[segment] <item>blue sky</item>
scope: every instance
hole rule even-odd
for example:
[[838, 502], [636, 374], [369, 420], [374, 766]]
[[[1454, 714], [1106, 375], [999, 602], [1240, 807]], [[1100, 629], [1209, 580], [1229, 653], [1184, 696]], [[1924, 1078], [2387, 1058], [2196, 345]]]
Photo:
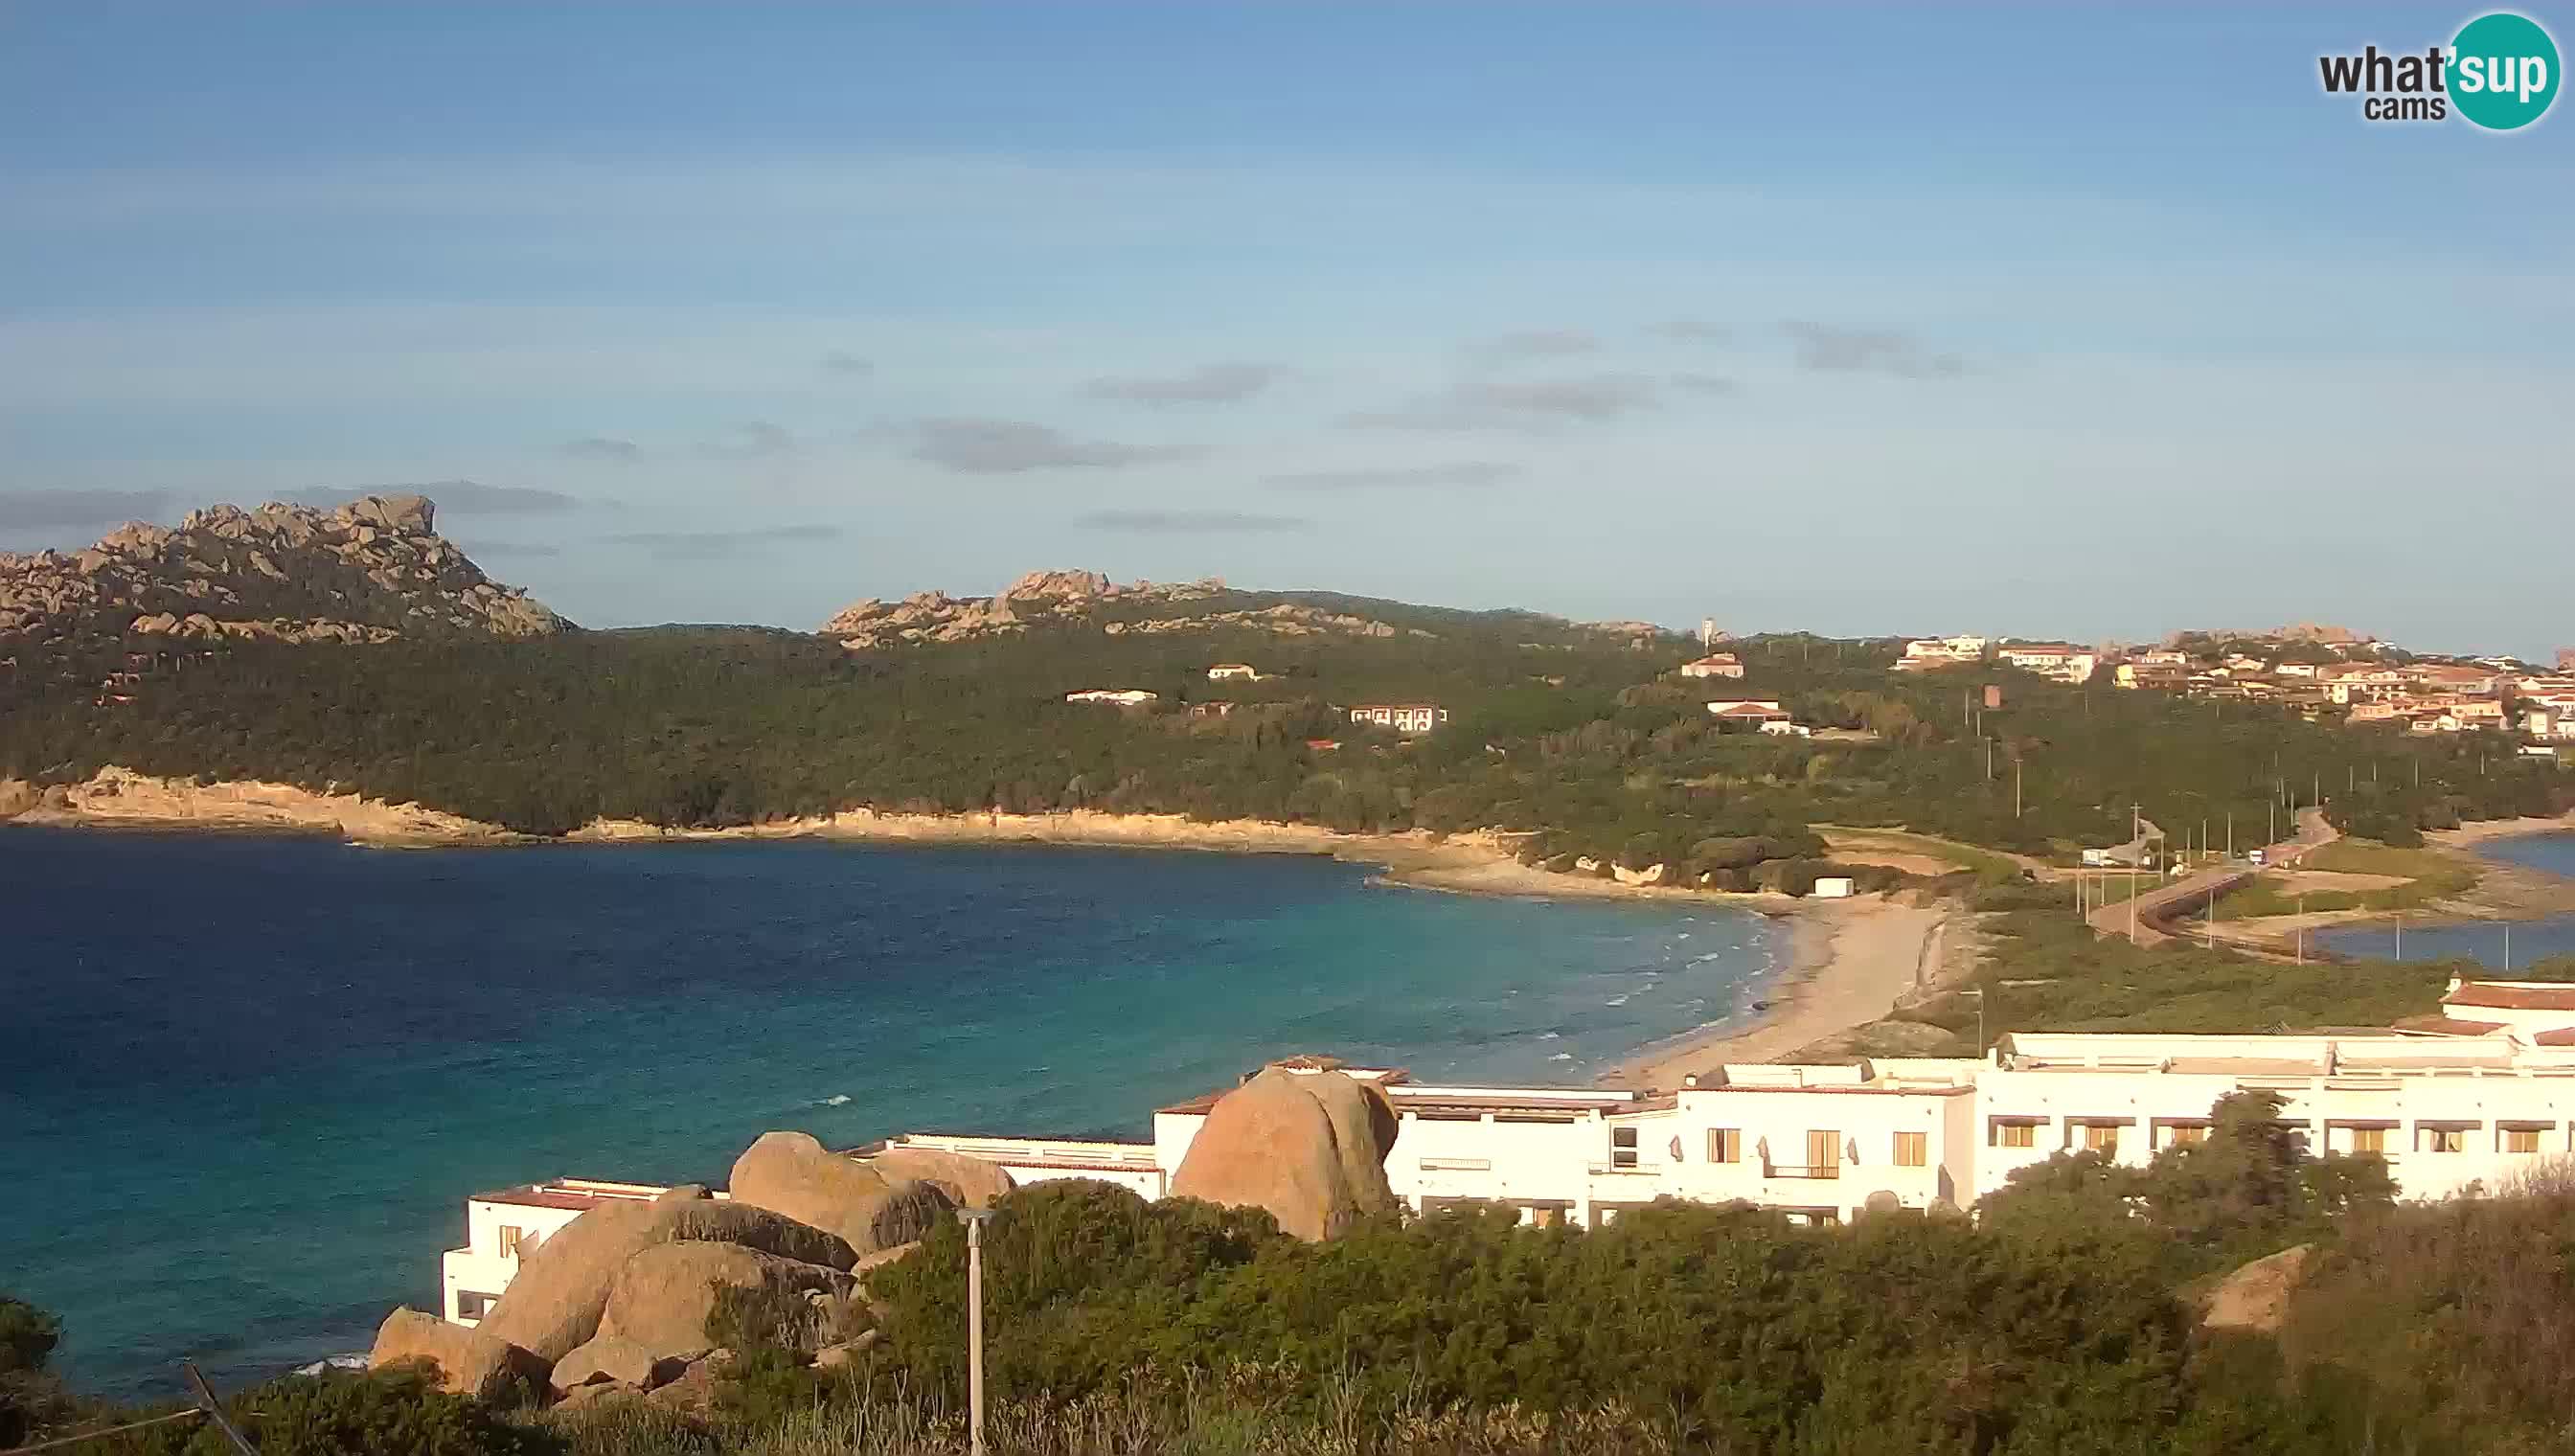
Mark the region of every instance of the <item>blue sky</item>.
[[[442, 530], [586, 624], [751, 620], [807, 628], [849, 600], [934, 588], [983, 594], [1039, 566], [1348, 592], [1732, 628], [2147, 637], [2182, 626], [2334, 620], [2429, 647], [2536, 651], [2574, 638], [2575, 118], [2556, 113], [2526, 133], [2370, 123], [2316, 85], [2317, 54], [2443, 42], [2474, 9], [1902, 9], [1633, 6], [165, 6], [68, 4], [0, 7], [0, 550], [83, 543], [130, 515], [404, 486], [442, 500]], [[2575, 16], [2536, 7], [2563, 47]]]

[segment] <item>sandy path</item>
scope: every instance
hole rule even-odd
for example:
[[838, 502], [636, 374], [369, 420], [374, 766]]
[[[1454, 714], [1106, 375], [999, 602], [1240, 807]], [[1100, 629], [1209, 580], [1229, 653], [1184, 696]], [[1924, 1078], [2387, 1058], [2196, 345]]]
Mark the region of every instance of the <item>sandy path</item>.
[[1766, 992], [1771, 1006], [1749, 1025], [1717, 1024], [1649, 1046], [1601, 1077], [1604, 1084], [1677, 1088], [1683, 1075], [1724, 1061], [1751, 1062], [1777, 1058], [1809, 1044], [1885, 1017], [1897, 1001], [1941, 963], [1949, 907], [1900, 904], [1871, 896], [1835, 904], [1812, 902], [1793, 924], [1794, 945], [1790, 967]]

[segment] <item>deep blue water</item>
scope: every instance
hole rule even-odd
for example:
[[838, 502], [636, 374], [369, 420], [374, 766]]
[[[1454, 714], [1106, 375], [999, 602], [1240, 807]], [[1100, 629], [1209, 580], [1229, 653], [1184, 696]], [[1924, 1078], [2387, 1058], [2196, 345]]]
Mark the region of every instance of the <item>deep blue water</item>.
[[[2542, 956], [2575, 954], [2575, 914], [2534, 921], [2405, 925], [2402, 934], [2402, 955], [2405, 960], [2472, 959], [2500, 974], [2508, 967], [2522, 967]], [[2487, 857], [2575, 876], [2575, 831], [2492, 839], [2478, 846], [2478, 852]], [[2353, 954], [2390, 957], [2397, 952], [2395, 929], [2385, 926], [2325, 931], [2317, 937], [2332, 949]]]
[[1483, 899], [1369, 884], [1367, 870], [1322, 859], [1056, 848], [864, 848], [808, 842], [384, 851], [312, 839], [132, 834], [0, 828], [0, 1161], [14, 1187], [0, 1210], [0, 1288], [64, 1316], [63, 1369], [83, 1389], [168, 1396], [182, 1354], [236, 1380], [364, 1345], [394, 1301], [436, 1306], [438, 1251], [459, 1240], [466, 1194], [533, 1178], [574, 1175], [721, 1181], [733, 1155], [763, 1129], [792, 1125], [843, 1145], [906, 1129], [1146, 1135], [1153, 1106], [1227, 1084], [1265, 1057], [1305, 1049], [1406, 1065], [1425, 1077], [1579, 1081], [1641, 1043], [1727, 1014], [1785, 939], [1744, 911]]

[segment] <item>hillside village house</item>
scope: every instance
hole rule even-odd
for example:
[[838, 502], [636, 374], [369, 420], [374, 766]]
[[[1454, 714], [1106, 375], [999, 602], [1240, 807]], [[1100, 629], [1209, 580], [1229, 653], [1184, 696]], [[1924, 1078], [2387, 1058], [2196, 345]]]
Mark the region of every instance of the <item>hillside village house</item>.
[[1706, 703], [1705, 710], [1721, 726], [1749, 725], [1757, 728], [1776, 722], [1788, 722], [1792, 717], [1777, 700], [1718, 700]]
[[2099, 656], [2091, 650], [2060, 643], [2017, 643], [2004, 645], [1999, 651], [2000, 660], [2014, 667], [2078, 686], [2089, 681], [2099, 663]]
[[[1662, 1197], [1713, 1203], [1741, 1199], [1812, 1221], [1841, 1221], [1878, 1208], [1964, 1207], [2005, 1185], [2012, 1172], [2062, 1152], [2089, 1150], [2137, 1166], [2169, 1146], [2204, 1139], [2218, 1098], [2246, 1090], [2280, 1095], [2279, 1119], [2313, 1150], [2382, 1156], [2405, 1198], [2434, 1200], [2498, 1186], [2542, 1157], [2575, 1154], [2575, 984], [2453, 980], [2440, 1013], [2372, 1032], [2220, 1035], [2010, 1032], [1980, 1058], [1869, 1058], [1848, 1065], [1717, 1064], [1663, 1090], [1418, 1083], [1402, 1070], [1340, 1068], [1383, 1089], [1399, 1128], [1384, 1168], [1393, 1194], [1417, 1212], [1472, 1200], [1513, 1206], [1528, 1223], [1597, 1226]], [[931, 1147], [995, 1161], [1021, 1183], [1091, 1177], [1161, 1198], [1221, 1091], [1156, 1110], [1150, 1141], [1120, 1141], [913, 1133], [851, 1151], [864, 1157], [892, 1144]], [[522, 1255], [591, 1206], [658, 1195], [653, 1185], [568, 1179], [469, 1198], [467, 1244], [445, 1254], [446, 1318], [470, 1325], [508, 1285]], [[1329, 1058], [1299, 1057], [1279, 1064], [1303, 1073], [1335, 1067]]]
[[1213, 682], [1235, 681], [1260, 682], [1264, 676], [1251, 666], [1242, 664], [1222, 664], [1208, 668], [1206, 677]]
[[2120, 689], [2177, 691], [2186, 687], [2191, 679], [2188, 669], [2178, 664], [2150, 663], [2138, 660], [2118, 664], [2114, 673], [2114, 686]]
[[1360, 705], [1348, 709], [1349, 721], [1355, 724], [1389, 727], [1399, 733], [1410, 734], [1427, 733], [1448, 721], [1448, 711], [1435, 705]]
[[666, 1190], [665, 1186], [574, 1178], [477, 1194], [467, 1201], [467, 1240], [464, 1246], [446, 1251], [442, 1258], [442, 1313], [449, 1322], [473, 1327], [514, 1278], [522, 1257], [584, 1212], [612, 1201], [648, 1202]]
[[1983, 637], [1959, 636], [1946, 638], [1912, 640], [1907, 642], [1902, 656], [1894, 666], [1897, 671], [1921, 671], [1981, 661], [1989, 641]]
[[1682, 677], [1695, 679], [1716, 678], [1739, 679], [1744, 676], [1744, 667], [1733, 654], [1714, 653], [1683, 665], [1677, 670]]
[[1110, 690], [1100, 689], [1067, 693], [1065, 701], [1072, 704], [1107, 704], [1125, 707], [1138, 707], [1158, 700], [1158, 694], [1142, 690]]

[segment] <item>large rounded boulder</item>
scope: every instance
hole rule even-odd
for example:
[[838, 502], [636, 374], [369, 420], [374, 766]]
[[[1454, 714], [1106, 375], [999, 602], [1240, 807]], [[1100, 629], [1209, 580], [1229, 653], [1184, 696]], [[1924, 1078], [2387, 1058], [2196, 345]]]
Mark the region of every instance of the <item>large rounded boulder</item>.
[[458, 1325], [407, 1307], [396, 1307], [382, 1324], [368, 1360], [370, 1370], [407, 1363], [433, 1368], [438, 1388], [498, 1406], [537, 1402], [548, 1384], [550, 1362], [481, 1328]]
[[559, 1394], [606, 1381], [648, 1390], [658, 1383], [656, 1377], [668, 1365], [675, 1374], [677, 1361], [660, 1361], [643, 1344], [612, 1334], [602, 1332], [555, 1363], [549, 1382]]
[[736, 1204], [765, 1209], [838, 1236], [861, 1255], [920, 1239], [956, 1203], [935, 1184], [910, 1179], [896, 1180], [865, 1163], [829, 1150], [808, 1133], [774, 1130], [762, 1135], [737, 1160], [731, 1172], [730, 1194]]
[[676, 1189], [653, 1202], [609, 1202], [584, 1213], [525, 1256], [515, 1277], [480, 1325], [480, 1329], [553, 1362], [596, 1336], [614, 1284], [624, 1266], [642, 1249], [683, 1242], [729, 1244], [790, 1260], [846, 1271], [857, 1256], [846, 1240], [765, 1207], [710, 1198], [703, 1188]]
[[1393, 1206], [1394, 1200], [1382, 1167], [1398, 1126], [1390, 1106], [1379, 1089], [1337, 1071], [1293, 1072], [1273, 1066], [1220, 1099], [1193, 1140], [1171, 1187], [1173, 1195], [1270, 1210], [1285, 1231], [1310, 1241], [1334, 1236], [1365, 1215]]
[[955, 1207], [988, 1208], [1015, 1189], [1015, 1179], [1000, 1163], [938, 1148], [893, 1145], [869, 1157], [866, 1164], [893, 1185], [916, 1181], [936, 1187]]
[[2214, 1284], [2205, 1296], [2201, 1323], [2208, 1328], [2270, 1334], [2277, 1333], [2293, 1293], [2305, 1276], [2314, 1246], [2301, 1244], [2239, 1266]]
[[731, 1244], [680, 1242], [645, 1248], [628, 1260], [615, 1280], [599, 1326], [601, 1337], [641, 1348], [654, 1360], [694, 1356], [720, 1343], [714, 1328], [724, 1288], [752, 1294], [779, 1327], [761, 1332], [791, 1345], [809, 1345], [821, 1322], [808, 1295], [847, 1296], [857, 1283], [850, 1274], [821, 1265], [787, 1259]]

